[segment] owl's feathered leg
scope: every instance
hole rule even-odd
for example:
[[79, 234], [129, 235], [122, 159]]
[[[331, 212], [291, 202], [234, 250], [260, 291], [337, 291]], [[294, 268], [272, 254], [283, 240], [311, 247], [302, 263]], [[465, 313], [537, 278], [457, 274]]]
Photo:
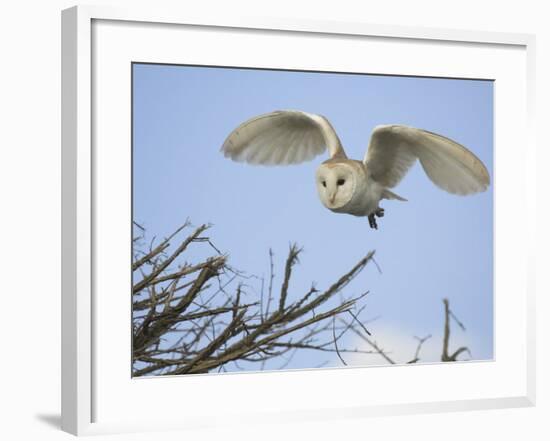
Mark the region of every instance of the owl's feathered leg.
[[369, 225], [371, 229], [378, 229], [378, 228], [375, 216], [374, 214], [370, 214], [369, 216], [368, 214]]
[[368, 216], [370, 228], [374, 229], [378, 229], [377, 220], [376, 222], [376, 217], [383, 217], [384, 215], [384, 210], [383, 208], [379, 208], [373, 213], [372, 213]]
[[370, 228], [374, 229], [378, 229], [377, 223], [374, 212], [373, 214], [368, 215], [369, 224]]

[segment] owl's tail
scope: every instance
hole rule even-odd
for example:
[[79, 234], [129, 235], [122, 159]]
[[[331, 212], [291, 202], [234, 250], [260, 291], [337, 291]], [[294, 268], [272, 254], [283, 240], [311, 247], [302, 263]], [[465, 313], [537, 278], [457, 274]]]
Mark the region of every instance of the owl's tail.
[[403, 201], [407, 201], [408, 200], [394, 193], [387, 189], [384, 189], [382, 193], [382, 199], [395, 200]]

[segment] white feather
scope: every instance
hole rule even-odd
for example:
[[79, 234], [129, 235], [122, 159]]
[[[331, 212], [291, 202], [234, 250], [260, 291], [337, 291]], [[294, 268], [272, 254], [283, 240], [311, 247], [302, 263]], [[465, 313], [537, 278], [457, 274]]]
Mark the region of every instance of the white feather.
[[364, 162], [372, 179], [389, 188], [396, 186], [406, 174], [415, 161], [419, 159], [425, 172], [434, 184], [450, 193], [463, 195], [475, 193], [486, 190], [490, 182], [488, 171], [480, 160], [470, 150], [450, 139], [434, 133], [419, 129], [400, 125], [377, 126], [372, 134], [370, 144]]
[[328, 149], [330, 157], [346, 157], [337, 135], [327, 119], [319, 115], [310, 114], [300, 111], [288, 110], [286, 111], [278, 111], [258, 116], [248, 120], [236, 128], [226, 139], [221, 149], [224, 155], [233, 160], [253, 164], [276, 165], [295, 164], [311, 160]]

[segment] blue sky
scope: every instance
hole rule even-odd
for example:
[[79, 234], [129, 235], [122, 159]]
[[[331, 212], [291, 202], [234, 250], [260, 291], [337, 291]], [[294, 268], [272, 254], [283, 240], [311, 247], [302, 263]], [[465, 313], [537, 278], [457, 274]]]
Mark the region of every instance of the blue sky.
[[[363, 319], [380, 317], [368, 325], [376, 340], [404, 361], [411, 358], [416, 344], [412, 336], [434, 335], [421, 360], [436, 361], [440, 354], [443, 323], [443, 296], [449, 299], [453, 310], [467, 328], [465, 333], [454, 327], [451, 344], [468, 343], [474, 360], [493, 358], [493, 184], [486, 193], [465, 197], [450, 195], [433, 186], [418, 163], [394, 190], [409, 202], [382, 201], [386, 214], [375, 231], [369, 228], [367, 219], [329, 212], [318, 200], [314, 180], [315, 169], [326, 157], [322, 155], [310, 163], [283, 167], [252, 166], [228, 161], [219, 151], [224, 139], [238, 124], [255, 115], [281, 109], [297, 109], [326, 116], [334, 126], [350, 158], [363, 159], [372, 129], [379, 124], [406, 124], [442, 134], [468, 147], [485, 163], [493, 179], [493, 82], [487, 81], [383, 76], [134, 64], [133, 186], [134, 217], [152, 236], [165, 237], [188, 218], [195, 224], [214, 223], [210, 235], [218, 248], [230, 254], [230, 264], [251, 274], [268, 276], [269, 268], [268, 250], [272, 247], [280, 275], [290, 241], [305, 248], [292, 280], [293, 294], [303, 294], [314, 280], [319, 288], [327, 287], [370, 250], [374, 250], [383, 274], [371, 265], [348, 288], [349, 295], [370, 290]], [[305, 351], [294, 359], [289, 368], [314, 367], [328, 356]], [[353, 364], [381, 363], [378, 356], [353, 356]], [[350, 336], [347, 345], [361, 346]], [[329, 364], [338, 364], [331, 357]]]

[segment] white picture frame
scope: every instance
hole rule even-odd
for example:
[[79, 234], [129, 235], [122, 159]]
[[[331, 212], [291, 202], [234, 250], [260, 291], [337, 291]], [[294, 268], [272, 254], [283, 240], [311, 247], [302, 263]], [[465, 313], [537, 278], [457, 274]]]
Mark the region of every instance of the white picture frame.
[[[525, 217], [522, 230], [514, 229], [513, 220], [506, 220], [504, 195], [522, 202], [521, 209], [532, 214], [536, 208], [535, 193], [526, 190], [535, 187], [535, 148], [533, 136], [534, 57], [535, 40], [533, 35], [389, 26], [367, 24], [226, 17], [190, 17], [183, 8], [165, 12], [138, 9], [120, 10], [107, 7], [77, 6], [62, 12], [62, 328], [62, 429], [80, 435], [146, 430], [162, 430], [230, 424], [235, 415], [260, 421], [288, 421], [528, 406], [535, 404], [535, 216]], [[323, 38], [336, 45], [373, 43], [371, 73], [481, 78], [496, 80], [495, 119], [495, 240], [496, 350], [495, 360], [485, 363], [457, 364], [445, 373], [457, 379], [457, 387], [442, 391], [437, 382], [444, 380], [440, 365], [378, 368], [362, 368], [192, 377], [183, 385], [180, 378], [131, 379], [127, 356], [130, 351], [128, 314], [129, 299], [123, 299], [108, 311], [98, 295], [105, 280], [112, 281], [106, 267], [127, 271], [120, 265], [129, 265], [128, 237], [115, 234], [127, 220], [129, 175], [125, 174], [130, 133], [127, 126], [130, 91], [128, 61], [179, 61], [228, 64], [217, 51], [219, 32], [245, 39], [250, 34], [266, 36], [262, 44], [287, 45], [277, 60], [257, 55], [257, 59], [242, 58], [236, 64], [271, 67], [312, 62], [299, 60], [290, 48], [302, 38]], [[268, 387], [270, 403], [258, 403], [255, 410], [238, 401], [230, 412], [222, 412], [223, 399], [206, 410], [206, 401], [197, 391], [222, 390], [225, 394]], [[132, 408], [132, 394], [172, 397], [174, 388], [182, 388], [194, 399], [193, 410], [180, 401], [175, 413], [154, 415], [144, 399], [142, 415]], [[393, 382], [398, 392], [384, 394], [383, 389], [370, 388], [371, 398], [352, 396], [347, 385], [357, 385], [367, 373]], [[365, 61], [344, 57], [330, 61], [333, 69], [365, 71]], [[198, 51], [181, 54], [167, 43], [167, 33], [171, 39], [192, 38]], [[439, 51], [441, 65], [429, 65], [405, 56], [405, 45], [409, 54], [431, 55], [431, 51]], [[315, 381], [333, 385], [326, 403], [317, 405]], [[378, 44], [404, 55], [391, 62], [376, 55]], [[290, 402], [276, 391], [286, 388], [304, 392]], [[122, 215], [109, 220], [105, 212], [120, 209]], [[497, 344], [504, 339], [514, 345], [514, 352]], [[122, 165], [114, 180], [109, 164]], [[123, 290], [129, 279], [127, 272], [119, 282]], [[118, 248], [106, 252], [106, 243], [116, 243]], [[515, 164], [517, 181], [512, 181], [511, 169]], [[107, 106], [103, 92], [114, 100]], [[424, 384], [421, 394], [413, 384]], [[464, 387], [460, 382], [473, 383], [473, 388]], [[110, 369], [105, 369], [105, 359], [111, 360]], [[108, 122], [119, 116], [116, 127]], [[201, 31], [200, 39], [191, 32]], [[105, 145], [113, 146], [106, 155]], [[410, 385], [409, 391], [398, 384]]]

